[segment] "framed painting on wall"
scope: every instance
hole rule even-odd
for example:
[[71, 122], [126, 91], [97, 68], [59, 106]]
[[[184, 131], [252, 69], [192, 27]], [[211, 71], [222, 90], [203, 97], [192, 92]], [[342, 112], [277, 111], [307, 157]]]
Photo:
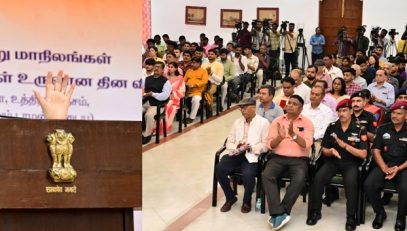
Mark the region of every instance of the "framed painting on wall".
[[242, 10], [225, 9], [221, 9], [220, 26], [223, 28], [234, 28], [236, 23], [242, 21]]
[[279, 21], [279, 8], [257, 8], [257, 20], [263, 21], [266, 19], [267, 19], [274, 23], [275, 21], [278, 25]]
[[187, 6], [186, 5], [185, 16], [185, 24], [200, 25], [206, 25], [206, 7]]

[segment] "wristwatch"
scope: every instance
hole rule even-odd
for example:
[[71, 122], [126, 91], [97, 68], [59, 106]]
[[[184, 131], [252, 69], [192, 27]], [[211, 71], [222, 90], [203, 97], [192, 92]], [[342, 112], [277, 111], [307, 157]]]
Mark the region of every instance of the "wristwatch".
[[297, 134], [296, 134], [291, 138], [294, 140], [298, 139], [297, 138]]

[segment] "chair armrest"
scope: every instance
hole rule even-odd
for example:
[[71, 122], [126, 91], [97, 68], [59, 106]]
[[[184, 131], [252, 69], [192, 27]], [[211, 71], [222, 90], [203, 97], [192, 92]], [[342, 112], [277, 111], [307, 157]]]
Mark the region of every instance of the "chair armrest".
[[310, 160], [310, 165], [313, 166], [317, 166], [318, 164], [322, 159], [323, 154], [322, 153], [322, 146], [318, 152], [316, 152], [312, 153]]
[[226, 149], [227, 138], [226, 138], [222, 147], [217, 150], [215, 154], [215, 166], [218, 162], [219, 163], [220, 156]]
[[266, 151], [268, 152], [261, 153], [259, 157], [259, 161], [261, 161], [262, 169], [263, 171], [265, 167], [270, 159], [271, 159], [272, 153], [271, 151]]
[[368, 172], [370, 169], [371, 165], [373, 161], [373, 157], [372, 150], [370, 149], [368, 150], [369, 154], [368, 157], [364, 160], [366, 160], [364, 165], [363, 167], [366, 172]]

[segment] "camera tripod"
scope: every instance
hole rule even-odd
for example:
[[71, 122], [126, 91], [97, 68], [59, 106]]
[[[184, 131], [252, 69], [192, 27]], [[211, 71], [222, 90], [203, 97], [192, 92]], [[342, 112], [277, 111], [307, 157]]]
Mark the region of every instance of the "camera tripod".
[[397, 48], [396, 41], [394, 37], [392, 37], [393, 42], [392, 44], [390, 39], [388, 46], [386, 48], [386, 53], [385, 53], [387, 57], [395, 57], [397, 53]]
[[308, 67], [310, 65], [308, 57], [307, 49], [305, 40], [302, 32], [300, 32], [297, 38], [297, 49], [298, 53], [301, 47], [302, 49], [301, 66], [300, 70], [304, 71], [305, 67], [305, 59], [307, 62]]

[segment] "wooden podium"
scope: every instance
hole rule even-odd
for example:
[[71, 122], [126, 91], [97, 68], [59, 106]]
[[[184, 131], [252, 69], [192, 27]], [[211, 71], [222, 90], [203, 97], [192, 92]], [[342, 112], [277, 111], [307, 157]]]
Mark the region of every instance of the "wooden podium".
[[[0, 230], [15, 231], [52, 231], [80, 231], [84, 230], [111, 231], [126, 231], [133, 230], [133, 208], [141, 211], [142, 189], [141, 122], [123, 121], [76, 121], [4, 119], [0, 121]], [[74, 136], [73, 151], [70, 163], [77, 172], [77, 176], [73, 183], [54, 183], [48, 171], [52, 166], [52, 160], [46, 139], [48, 133], [53, 133], [57, 129], [63, 129]]]

